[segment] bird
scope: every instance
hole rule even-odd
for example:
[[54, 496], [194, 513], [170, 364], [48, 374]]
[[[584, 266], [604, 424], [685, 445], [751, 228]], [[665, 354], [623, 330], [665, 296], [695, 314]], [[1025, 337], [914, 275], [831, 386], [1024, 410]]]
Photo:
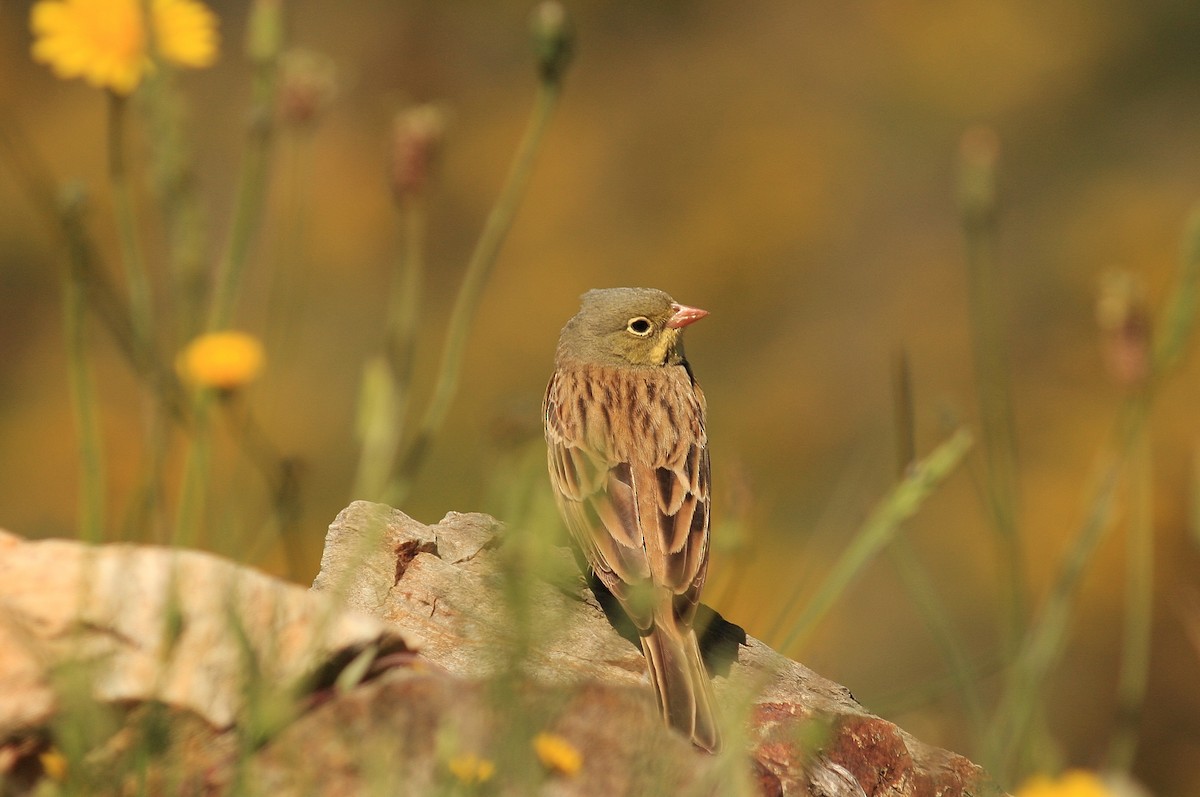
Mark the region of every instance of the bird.
[[710, 522], [710, 474], [705, 397], [684, 354], [682, 332], [709, 312], [678, 303], [662, 290], [647, 288], [593, 289], [582, 295], [580, 309], [563, 327], [555, 354], [555, 369], [544, 396], [543, 415], [550, 479], [561, 516], [592, 571], [617, 600], [636, 628], [663, 720], [704, 751], [715, 752], [720, 746], [713, 686], [703, 661], [693, 625], [708, 566]]

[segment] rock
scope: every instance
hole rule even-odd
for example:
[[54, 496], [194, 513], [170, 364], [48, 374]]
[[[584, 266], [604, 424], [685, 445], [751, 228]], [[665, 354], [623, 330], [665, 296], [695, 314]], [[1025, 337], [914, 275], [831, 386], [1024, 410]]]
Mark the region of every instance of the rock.
[[319, 795], [466, 793], [556, 797], [628, 794], [874, 796], [1002, 794], [980, 769], [963, 757], [929, 747], [859, 706], [846, 689], [781, 656], [707, 609], [701, 645], [713, 671], [727, 739], [721, 754], [703, 754], [662, 724], [638, 647], [610, 600], [588, 588], [570, 554], [481, 514], [453, 514], [428, 527], [387, 506], [355, 502], [329, 528], [320, 572], [310, 592], [208, 554], [132, 545], [92, 546], [57, 540], [31, 542], [0, 532], [0, 795], [32, 795], [49, 774], [66, 772], [65, 791], [93, 794], [153, 793]]
[[274, 688], [289, 690], [324, 667], [348, 661], [368, 647], [381, 655], [414, 650], [415, 644], [404, 632], [366, 614], [341, 609], [328, 598], [206, 553], [147, 546], [119, 545], [92, 546], [65, 540], [25, 541], [12, 534], [0, 534], [0, 681], [4, 686], [0, 707], [0, 741], [49, 724], [57, 705], [55, 676], [68, 664], [84, 664], [92, 699], [110, 703], [158, 701], [193, 713], [218, 729], [229, 727], [245, 711], [249, 674]]
[[[615, 630], [602, 604], [579, 577], [564, 584], [563, 569], [574, 567], [565, 551], [547, 553], [548, 561], [530, 561], [531, 542], [483, 515], [449, 515], [436, 526], [424, 526], [390, 507], [355, 502], [331, 525], [314, 590], [326, 591], [334, 584], [345, 585], [350, 603], [418, 636], [423, 642], [420, 656], [473, 684], [499, 675], [518, 658], [520, 675], [556, 693], [571, 707], [557, 713], [557, 723], [578, 749], [587, 751], [595, 767], [561, 794], [613, 794], [648, 785], [627, 781], [592, 790], [592, 776], [639, 771], [639, 750], [655, 739], [654, 766], [688, 773], [688, 781], [756, 783], [759, 792], [793, 795], [998, 795], [1003, 793], [978, 766], [958, 755], [920, 743], [898, 727], [866, 712], [845, 688], [784, 657], [710, 611], [701, 644], [714, 671], [717, 696], [736, 728], [738, 713], [749, 716], [744, 745], [753, 761], [732, 766], [727, 755], [712, 757], [697, 752], [686, 744], [670, 745], [672, 736], [657, 718], [640, 651], [633, 640]], [[515, 582], [524, 591], [520, 611], [527, 612], [528, 635], [505, 596]], [[804, 742], [811, 727], [824, 728], [824, 741], [816, 751]], [[527, 555], [505, 556], [510, 547]], [[621, 741], [639, 740], [632, 750]], [[510, 577], [515, 561], [519, 577]]]

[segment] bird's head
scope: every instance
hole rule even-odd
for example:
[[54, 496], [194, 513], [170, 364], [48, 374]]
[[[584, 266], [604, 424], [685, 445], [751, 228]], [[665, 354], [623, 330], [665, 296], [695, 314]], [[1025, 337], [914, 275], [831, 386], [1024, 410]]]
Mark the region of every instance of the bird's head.
[[556, 361], [606, 365], [659, 366], [680, 364], [684, 357], [681, 337], [684, 327], [708, 315], [707, 311], [679, 304], [663, 291], [646, 288], [612, 288], [591, 290], [583, 295], [580, 311], [562, 328]]

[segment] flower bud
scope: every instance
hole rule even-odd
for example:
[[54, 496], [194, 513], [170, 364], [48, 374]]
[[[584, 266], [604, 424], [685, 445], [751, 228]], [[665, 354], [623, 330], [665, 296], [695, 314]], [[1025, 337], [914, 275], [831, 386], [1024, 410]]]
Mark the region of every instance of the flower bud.
[[996, 199], [995, 178], [1000, 146], [999, 139], [994, 130], [986, 127], [976, 127], [967, 131], [961, 138], [959, 156], [959, 204], [965, 222], [970, 226], [982, 226], [990, 223], [994, 220]]
[[440, 151], [445, 129], [445, 114], [435, 105], [420, 105], [398, 113], [393, 126], [391, 180], [392, 192], [399, 203], [424, 193]]
[[540, 77], [545, 82], [552, 85], [559, 83], [573, 55], [574, 37], [570, 19], [561, 3], [554, 0], [545, 0], [535, 8], [532, 19], [532, 29], [535, 53]]
[[1151, 346], [1152, 326], [1143, 285], [1133, 274], [1123, 271], [1112, 271], [1102, 278], [1096, 309], [1096, 319], [1102, 335], [1103, 354], [1110, 373], [1116, 382], [1123, 387], [1133, 388], [1144, 384], [1151, 373]]
[[337, 89], [335, 65], [331, 59], [319, 53], [297, 49], [285, 53], [281, 59], [279, 99], [281, 116], [284, 122], [296, 126], [306, 126], [314, 124], [336, 94]]

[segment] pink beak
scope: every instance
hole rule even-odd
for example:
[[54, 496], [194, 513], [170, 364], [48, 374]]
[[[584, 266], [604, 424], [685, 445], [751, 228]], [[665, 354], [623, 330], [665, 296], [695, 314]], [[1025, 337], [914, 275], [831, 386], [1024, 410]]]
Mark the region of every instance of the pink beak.
[[671, 306], [673, 314], [667, 323], [667, 328], [682, 328], [695, 322], [708, 315], [708, 311], [702, 309], [679, 304], [674, 302]]

